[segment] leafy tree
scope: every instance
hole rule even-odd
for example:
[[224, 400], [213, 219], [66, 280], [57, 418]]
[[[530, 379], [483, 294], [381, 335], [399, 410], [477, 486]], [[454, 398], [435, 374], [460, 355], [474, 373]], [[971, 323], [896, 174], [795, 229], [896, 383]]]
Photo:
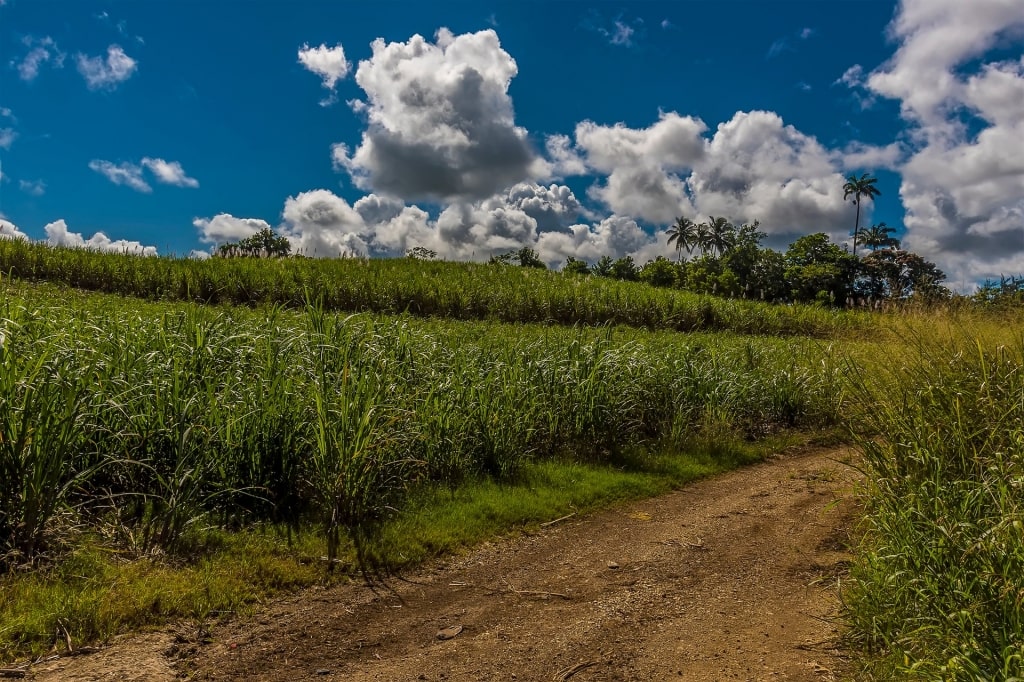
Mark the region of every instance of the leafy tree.
[[697, 225], [690, 219], [683, 217], [678, 217], [674, 225], [668, 229], [668, 245], [675, 243], [677, 255], [677, 260], [681, 260], [681, 253], [684, 248], [690, 254], [696, 244], [697, 234]]
[[999, 281], [987, 280], [981, 285], [976, 293], [971, 296], [972, 301], [980, 304], [1005, 306], [1024, 304], [1024, 276], [1001, 276]]
[[[738, 294], [745, 298], [753, 298], [769, 301], [781, 300], [788, 297], [785, 276], [785, 261], [783, 255], [775, 250], [761, 247], [761, 243], [767, 235], [759, 229], [760, 223], [756, 220], [750, 224], [744, 224], [734, 229], [732, 244], [721, 259], [726, 269], [736, 276], [740, 290]], [[727, 283], [723, 280], [720, 285], [724, 287]]]
[[680, 267], [673, 263], [663, 256], [659, 256], [655, 259], [647, 262], [639, 271], [639, 279], [651, 285], [661, 287], [672, 287], [676, 286], [679, 280], [679, 275]]
[[527, 247], [523, 247], [516, 252], [516, 259], [521, 267], [525, 267], [541, 269], [547, 269], [546, 264], [540, 259], [538, 254], [534, 249]]
[[631, 256], [627, 255], [619, 258], [613, 262], [610, 268], [610, 276], [618, 280], [636, 281], [639, 277], [639, 270]]
[[522, 267], [536, 268], [541, 269], [547, 269], [546, 265], [539, 257], [536, 251], [529, 247], [524, 246], [518, 250], [499, 255], [493, 256], [489, 259], [489, 264], [498, 264], [509, 265], [516, 264]]
[[422, 260], [434, 260], [437, 256], [437, 252], [422, 246], [416, 246], [406, 252], [406, 256], [411, 259]]
[[570, 256], [567, 259], [565, 264], [562, 269], [563, 274], [586, 275], [592, 274], [590, 268], [585, 261]]
[[861, 259], [858, 276], [855, 285], [855, 289], [858, 296], [869, 301], [879, 301], [889, 298], [888, 289], [888, 281], [891, 275], [889, 262], [876, 257], [874, 252]]
[[943, 299], [949, 297], [949, 291], [941, 284], [947, 277], [937, 266], [915, 253], [896, 249], [887, 249], [873, 252], [863, 259], [863, 265], [866, 275], [873, 284], [873, 293], [880, 294], [891, 300], [904, 300], [912, 297], [929, 301]]
[[754, 261], [750, 272], [745, 282], [745, 295], [750, 298], [756, 298], [766, 301], [777, 301], [785, 299], [789, 295], [786, 279], [786, 262], [783, 254], [772, 249], [758, 249], [757, 257]]
[[605, 277], [612, 277], [612, 266], [614, 262], [612, 258], [606, 255], [601, 258], [594, 266], [592, 270], [593, 274]]
[[756, 262], [760, 256], [760, 243], [767, 235], [759, 230], [759, 222], [755, 220], [754, 224], [745, 224], [737, 228], [733, 228], [730, 239], [731, 245], [722, 258], [724, 264], [739, 278], [742, 287], [746, 288]]
[[723, 260], [710, 256], [704, 256], [691, 262], [687, 270], [686, 277], [687, 288], [697, 293], [704, 293], [730, 297], [739, 295], [742, 290], [740, 281], [736, 274], [726, 266]]
[[843, 187], [844, 193], [844, 200], [853, 197], [851, 200], [856, 207], [855, 228], [853, 234], [853, 254], [856, 255], [859, 232], [859, 223], [862, 201], [866, 199], [871, 200], [882, 193], [874, 186], [878, 179], [864, 172], [859, 178], [854, 174], [849, 175]]
[[895, 232], [895, 228], [888, 227], [884, 221], [873, 226], [862, 231], [861, 236], [861, 243], [873, 251], [879, 248], [886, 248], [899, 249], [901, 241], [890, 236]]
[[285, 237], [277, 235], [271, 228], [265, 228], [256, 233], [235, 243], [222, 244], [218, 249], [218, 255], [225, 257], [237, 256], [242, 257], [287, 257], [291, 251], [290, 241]]
[[785, 278], [793, 299], [803, 302], [818, 302], [841, 306], [853, 293], [857, 270], [857, 259], [830, 241], [825, 233], [817, 233], [802, 237], [791, 244], [784, 257], [785, 265]]
[[503, 254], [493, 255], [489, 258], [488, 263], [490, 265], [512, 265], [515, 252], [509, 252]]

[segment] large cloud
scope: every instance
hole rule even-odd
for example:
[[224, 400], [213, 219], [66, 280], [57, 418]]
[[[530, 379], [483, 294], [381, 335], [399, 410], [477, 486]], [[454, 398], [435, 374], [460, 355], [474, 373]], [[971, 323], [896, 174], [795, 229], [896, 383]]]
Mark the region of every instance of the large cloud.
[[461, 202], [448, 206], [437, 219], [436, 251], [447, 257], [461, 259], [481, 259], [525, 246], [536, 247], [541, 236], [553, 231], [564, 231], [582, 215], [589, 216], [568, 186], [552, 184], [547, 187], [531, 183], [518, 183], [507, 191], [477, 202]]
[[342, 198], [327, 190], [319, 189], [299, 194], [286, 200], [283, 212], [284, 224], [281, 233], [290, 240], [294, 251], [308, 256], [335, 257], [346, 255], [369, 256], [369, 247], [366, 239], [368, 232], [366, 224], [357, 211]]
[[656, 124], [638, 130], [624, 125], [601, 126], [585, 120], [576, 127], [574, 149], [563, 139], [549, 138], [548, 146], [559, 154], [556, 166], [572, 166], [576, 154], [582, 154], [588, 168], [607, 176], [590, 187], [588, 195], [608, 207], [614, 214], [664, 226], [683, 215], [698, 220], [717, 214], [738, 222], [760, 221], [772, 245], [783, 248], [793, 237], [812, 231], [826, 231], [841, 242], [852, 228], [853, 213], [842, 193], [842, 169], [867, 160], [893, 162], [901, 150], [896, 144], [881, 148], [855, 144], [844, 152], [826, 149], [817, 140], [788, 125], [774, 112], [737, 112], [732, 119], [719, 125], [710, 139], [705, 135], [707, 128], [702, 120], [663, 112]]
[[940, 264], [954, 285], [967, 285], [986, 277], [1024, 272], [1024, 118], [1021, 114], [1024, 97], [1024, 56], [997, 62], [985, 61], [983, 56], [994, 46], [1019, 48], [1024, 31], [1024, 0], [975, 0], [967, 4], [956, 0], [904, 0], [889, 30], [900, 45], [893, 58], [871, 73], [864, 83], [871, 93], [899, 100], [903, 117], [910, 123], [915, 152], [901, 169], [903, 176], [900, 192], [907, 213], [905, 245]]
[[[773, 111], [738, 112], [730, 121], [720, 124], [708, 147], [706, 155], [698, 164], [689, 181], [699, 215], [723, 215], [738, 223], [759, 220], [775, 246], [785, 246], [785, 242], [803, 233], [825, 231], [841, 242], [852, 229], [853, 211], [843, 197], [842, 186], [844, 181], [835, 156], [814, 139], [787, 125]], [[867, 221], [862, 212], [862, 223]]]
[[538, 222], [523, 211], [502, 205], [457, 204], [448, 207], [440, 215], [437, 222], [440, 238], [450, 256], [462, 259], [481, 258], [536, 243]]
[[522, 211], [536, 221], [539, 230], [546, 231], [560, 229], [572, 223], [581, 215], [590, 215], [579, 202], [571, 189], [565, 185], [551, 184], [546, 187], [535, 183], [517, 183], [504, 194], [490, 200], [491, 204], [504, 204]]
[[548, 175], [548, 165], [535, 154], [525, 130], [515, 125], [513, 106], [507, 90], [518, 69], [515, 62], [502, 48], [494, 30], [456, 36], [446, 29], [440, 29], [433, 44], [416, 34], [407, 42], [386, 43], [382, 38], [372, 42], [372, 58], [360, 62], [355, 80], [366, 93], [367, 101], [355, 104], [368, 118], [368, 127], [354, 151], [341, 143], [332, 149], [335, 165], [346, 169], [359, 187], [414, 200], [420, 198], [469, 201], [486, 198], [522, 180]]
[[90, 249], [92, 250], [150, 256], [157, 255], [156, 247], [144, 245], [138, 241], [122, 240], [112, 240], [101, 232], [97, 232], [87, 239], [80, 233], [70, 232], [65, 221], [61, 219], [47, 224], [44, 228], [48, 241], [51, 245]]
[[562, 263], [570, 256], [591, 262], [595, 262], [604, 256], [616, 258], [628, 255], [637, 256], [640, 251], [647, 251], [654, 242], [653, 238], [640, 227], [633, 219], [622, 216], [611, 216], [594, 225], [577, 224], [570, 227], [568, 232], [547, 232], [540, 235], [536, 246], [540, 256], [548, 265], [554, 267]]
[[[582, 216], [589, 217], [569, 187], [553, 184], [546, 186], [520, 182], [507, 191], [477, 202], [460, 202], [447, 206], [434, 221], [425, 210], [390, 197], [372, 194], [362, 197], [352, 205], [329, 190], [320, 189], [302, 193], [286, 199], [278, 231], [291, 242], [294, 251], [308, 256], [335, 257], [342, 255], [375, 256], [401, 256], [416, 245], [432, 249], [444, 258], [460, 260], [481, 259], [525, 246], [537, 247], [542, 236], [550, 234], [570, 235], [581, 226], [568, 227]], [[212, 218], [197, 218], [193, 221], [202, 241], [216, 243], [244, 238], [270, 225], [261, 219], [236, 217], [220, 213]], [[619, 244], [621, 240], [605, 239], [611, 245]]]
[[[707, 129], [703, 121], [671, 112], [661, 114], [658, 122], [645, 129], [631, 129], [622, 124], [603, 126], [586, 120], [578, 124], [575, 131], [576, 145], [585, 155], [587, 167], [608, 175], [606, 182], [593, 185], [587, 194], [606, 205], [614, 212], [662, 224], [671, 222], [676, 216], [693, 212], [683, 180], [674, 172], [692, 168], [705, 154], [705, 142], [701, 134]], [[571, 165], [572, 158], [555, 139], [555, 145], [549, 139], [549, 147], [559, 152], [558, 166]]]

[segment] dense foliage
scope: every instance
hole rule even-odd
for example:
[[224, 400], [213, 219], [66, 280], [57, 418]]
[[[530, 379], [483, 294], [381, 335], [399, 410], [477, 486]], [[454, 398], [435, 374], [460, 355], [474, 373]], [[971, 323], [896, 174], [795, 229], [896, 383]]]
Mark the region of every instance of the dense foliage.
[[0, 303], [0, 562], [9, 567], [29, 563], [46, 550], [55, 524], [72, 509], [79, 519], [110, 523], [137, 550], [176, 551], [200, 518], [223, 524], [264, 520], [288, 523], [317, 519], [334, 554], [344, 532], [358, 545], [371, 536], [376, 523], [398, 507], [416, 481], [432, 480], [454, 485], [467, 476], [514, 480], [525, 461], [563, 456], [598, 461], [641, 443], [682, 438], [711, 419], [755, 436], [779, 426], [833, 421], [838, 409], [833, 374], [821, 371], [822, 351], [816, 344], [602, 330], [521, 327], [333, 314], [314, 304], [297, 313], [277, 309], [215, 308], [186, 304], [148, 304], [54, 289], [7, 284]]
[[[951, 293], [941, 285], [946, 275], [933, 264], [916, 254], [902, 250], [899, 241], [891, 237], [893, 230], [882, 223], [858, 232], [859, 240], [872, 251], [863, 257], [845, 251], [822, 233], [806, 235], [794, 241], [784, 253], [761, 246], [766, 234], [759, 230], [757, 223], [735, 226], [723, 218], [712, 216], [709, 223], [696, 223], [681, 217], [668, 231], [669, 244], [675, 246], [680, 257], [676, 262], [660, 257], [638, 268], [629, 256], [615, 260], [606, 257], [592, 267], [570, 257], [563, 269], [565, 273], [594, 275], [627, 280], [639, 280], [658, 287], [669, 287], [732, 298], [756, 299], [761, 301], [814, 303], [837, 307], [867, 306], [889, 302], [920, 301], [929, 303], [948, 299]], [[696, 249], [701, 254], [689, 260], [681, 260], [683, 249], [691, 256]]]
[[1004, 307], [1019, 306], [1024, 304], [1024, 276], [1012, 276], [1010, 277], [1003, 277], [998, 281], [989, 280], [983, 283], [972, 297], [973, 301], [987, 307], [989, 306]]

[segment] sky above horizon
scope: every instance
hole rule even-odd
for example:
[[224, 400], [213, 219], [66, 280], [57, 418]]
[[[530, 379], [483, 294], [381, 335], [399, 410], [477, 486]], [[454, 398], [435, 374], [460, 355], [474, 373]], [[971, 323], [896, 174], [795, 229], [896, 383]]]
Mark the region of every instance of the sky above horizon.
[[936, 0], [589, 2], [361, 2], [0, 0], [0, 234], [110, 250], [199, 255], [270, 226], [308, 255], [398, 256], [419, 245], [449, 259], [478, 260], [529, 245], [552, 267], [575, 258], [674, 256], [663, 231], [679, 217], [725, 216], [737, 223], [759, 220], [771, 246], [782, 249], [803, 233], [826, 232], [839, 244], [850, 243], [855, 208], [842, 194], [845, 175], [871, 172], [882, 192], [861, 221], [895, 227], [905, 246], [940, 265], [951, 287], [967, 291], [986, 278], [1024, 273], [1024, 0]]

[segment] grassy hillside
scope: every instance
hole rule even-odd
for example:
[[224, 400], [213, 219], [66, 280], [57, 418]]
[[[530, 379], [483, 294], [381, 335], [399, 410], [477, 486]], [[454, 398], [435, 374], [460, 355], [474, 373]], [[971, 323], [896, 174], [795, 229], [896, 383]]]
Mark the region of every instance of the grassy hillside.
[[[282, 590], [330, 578], [326, 568], [398, 567], [520, 525], [627, 496], [647, 495], [751, 459], [799, 429], [844, 428], [857, 435], [866, 454], [865, 533], [845, 596], [851, 645], [862, 649], [869, 679], [1009, 679], [1024, 674], [1024, 588], [1021, 436], [1024, 352], [1019, 311], [937, 310], [870, 316], [688, 296], [649, 287], [507, 267], [403, 261], [183, 261], [112, 256], [0, 242], [0, 255], [21, 260], [0, 283], [0, 544], [0, 659], [63, 646], [63, 630], [78, 644], [141, 624], [238, 608]], [[66, 284], [132, 295], [95, 294]]]
[[[380, 554], [387, 523], [430, 490], [458, 492], [493, 485], [517, 489], [506, 507], [544, 480], [563, 481], [566, 467], [596, 478], [592, 501], [623, 484], [614, 477], [634, 471], [633, 491], [651, 491], [742, 460], [750, 442], [789, 428], [834, 424], [841, 400], [831, 348], [813, 339], [529, 325], [331, 312], [313, 305], [300, 310], [152, 302], [8, 280], [0, 286], [0, 556], [6, 569], [17, 574], [33, 566], [64, 566], [51, 575], [57, 587], [28, 589], [18, 578], [0, 594], [0, 613], [11, 626], [0, 632], [0, 648], [10, 652], [51, 646], [56, 620], [82, 623], [75, 638], [96, 636], [129, 622], [193, 613], [189, 608], [147, 610], [145, 600], [117, 618], [76, 602], [29, 607], [24, 599], [68, 591], [65, 561], [88, 561], [99, 574], [121, 575], [116, 569], [95, 567], [95, 548], [135, 557], [171, 556], [189, 562], [201, 559], [212, 541], [236, 548], [253, 528], [286, 529], [319, 543], [329, 562], [394, 563]], [[415, 545], [416, 539], [390, 539], [385, 546]], [[253, 560], [236, 558], [239, 569]], [[436, 541], [436, 552], [452, 545]]]
[[24, 280], [65, 284], [83, 289], [153, 300], [248, 305], [268, 304], [301, 309], [312, 294], [325, 310], [430, 316], [464, 320], [491, 320], [507, 322], [601, 325], [607, 324], [680, 331], [730, 331], [752, 334], [832, 337], [871, 325], [864, 314], [839, 313], [812, 306], [768, 305], [751, 301], [722, 299], [605, 278], [573, 276], [530, 268], [470, 263], [432, 262], [410, 259], [184, 259], [142, 257], [54, 247], [17, 240], [0, 240], [0, 274]]

